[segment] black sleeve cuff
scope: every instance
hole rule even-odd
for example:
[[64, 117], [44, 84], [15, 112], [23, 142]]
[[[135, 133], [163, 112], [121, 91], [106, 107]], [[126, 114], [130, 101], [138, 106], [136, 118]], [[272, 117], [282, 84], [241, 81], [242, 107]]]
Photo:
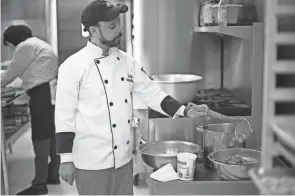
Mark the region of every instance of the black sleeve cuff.
[[173, 98], [170, 96], [166, 96], [168, 97], [165, 97], [161, 103], [161, 107], [163, 111], [169, 115], [171, 117], [173, 117], [182, 105], [183, 104], [181, 104]]
[[57, 154], [70, 153], [72, 153], [73, 143], [73, 141], [75, 137], [75, 133], [73, 132], [62, 132], [60, 133], [56, 133], [56, 142]]

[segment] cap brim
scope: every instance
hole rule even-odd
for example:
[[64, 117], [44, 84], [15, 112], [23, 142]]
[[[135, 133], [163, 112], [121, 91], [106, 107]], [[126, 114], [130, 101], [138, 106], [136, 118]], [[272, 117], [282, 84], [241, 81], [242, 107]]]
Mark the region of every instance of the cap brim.
[[106, 12], [104, 15], [103, 19], [100, 21], [111, 21], [115, 19], [115, 18], [119, 16], [120, 13], [126, 13], [128, 11], [128, 7], [125, 5], [117, 5], [119, 6], [115, 6], [111, 8], [107, 11]]

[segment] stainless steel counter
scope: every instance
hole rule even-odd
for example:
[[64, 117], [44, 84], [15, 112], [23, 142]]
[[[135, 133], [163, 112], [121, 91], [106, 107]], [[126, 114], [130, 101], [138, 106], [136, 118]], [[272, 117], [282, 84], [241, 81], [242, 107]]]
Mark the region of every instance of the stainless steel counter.
[[[11, 147], [12, 143], [14, 143], [30, 126], [30, 122], [28, 122], [20, 126], [17, 131], [12, 134], [8, 137], [6, 136], [4, 132], [3, 119], [3, 115], [1, 110], [1, 160], [1, 186], [2, 184], [1, 193], [3, 195], [8, 195], [9, 193], [8, 174], [7, 170], [6, 155], [6, 151], [7, 147]], [[16, 95], [11, 97], [7, 97], [1, 96], [1, 109], [5, 107], [18, 101], [22, 103], [28, 101], [28, 98], [25, 91], [21, 91], [16, 94]]]
[[[203, 160], [197, 160], [194, 181], [187, 182], [183, 181], [162, 182], [156, 181], [150, 178], [147, 180], [149, 188], [149, 193], [152, 195], [258, 195], [259, 191], [251, 180], [247, 181], [225, 181], [220, 178], [213, 169], [207, 167], [203, 165]], [[278, 158], [275, 162], [277, 166], [286, 167]]]
[[[148, 142], [158, 141], [175, 140], [192, 142], [197, 144], [203, 147], [203, 133], [197, 131], [195, 127], [201, 126], [205, 126], [209, 124], [224, 123], [224, 122], [218, 119], [212, 119], [208, 121], [204, 118], [193, 119], [185, 118], [179, 118], [175, 119], [167, 118], [161, 118], [149, 119], [149, 110], [134, 110], [134, 116], [140, 119], [140, 127], [135, 130], [134, 133], [140, 133], [142, 139]], [[147, 172], [143, 164], [139, 161], [135, 171], [133, 171], [137, 174], [143, 174], [147, 173]], [[136, 150], [136, 146], [140, 145], [135, 142], [139, 139], [134, 134], [134, 153]], [[251, 142], [245, 147], [250, 148], [255, 148]], [[256, 135], [250, 136], [250, 140], [255, 140]], [[251, 120], [249, 117], [245, 117], [250, 121], [251, 125], [253, 125]], [[253, 126], [254, 129], [257, 130], [258, 126]], [[138, 154], [134, 156], [139, 156]]]

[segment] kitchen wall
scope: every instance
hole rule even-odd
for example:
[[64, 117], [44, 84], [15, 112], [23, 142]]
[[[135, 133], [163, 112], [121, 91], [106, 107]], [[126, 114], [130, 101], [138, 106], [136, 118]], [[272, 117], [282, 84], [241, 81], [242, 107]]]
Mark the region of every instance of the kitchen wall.
[[159, 23], [158, 19], [159, 17], [159, 13], [158, 0], [148, 0], [150, 1], [142, 0], [134, 0], [134, 17], [133, 22], [134, 28], [132, 33], [134, 37], [133, 44], [134, 50], [134, 56], [137, 61], [144, 66], [145, 69], [149, 74], [158, 72], [158, 61], [159, 51], [158, 44], [159, 40], [158, 33]]
[[[197, 22], [197, 12], [199, 5], [206, 0], [188, 0], [184, 1], [178, 0], [151, 0], [147, 1], [143, 0], [134, 0], [134, 8], [134, 33], [135, 37], [134, 44], [134, 56], [145, 68], [149, 74], [178, 73], [189, 73], [198, 74], [204, 76], [203, 88], [219, 88], [221, 82], [220, 73], [220, 44], [221, 40], [218, 36], [193, 32], [193, 27]], [[258, 21], [263, 23], [264, 13], [264, 0], [232, 0], [232, 2], [244, 5], [254, 4], [258, 14]], [[238, 40], [227, 40], [225, 41], [236, 43], [236, 47], [229, 47], [230, 52], [234, 52], [239, 47], [248, 50], [250, 45], [246, 42], [242, 43]], [[247, 65], [247, 60], [245, 56], [244, 60]]]
[[57, 25], [58, 33], [57, 31], [58, 41], [58, 48], [59, 62], [61, 63], [67, 58], [71, 55], [78, 51], [86, 45], [87, 39], [82, 37], [81, 24], [81, 17], [82, 9], [92, 0], [85, 0], [81, 1], [75, 0], [57, 0]]
[[264, 1], [266, 0], [232, 0], [232, 2], [236, 4], [247, 5], [255, 5], [256, 10], [258, 15], [258, 22], [263, 22], [264, 20]]
[[[28, 26], [32, 29], [34, 35], [46, 41], [47, 41], [46, 25], [45, 8], [45, 0], [1, 0], [1, 38], [4, 31], [6, 27], [12, 24], [24, 24]], [[1, 61], [10, 60], [12, 54], [7, 47], [4, 46], [1, 39]]]
[[[57, 31], [58, 46], [59, 62], [61, 63], [71, 55], [83, 48], [88, 40], [88, 38], [82, 37], [81, 24], [81, 14], [84, 7], [89, 3], [94, 0], [57, 0], [57, 25], [58, 33]], [[110, 0], [108, 1], [114, 4], [125, 2], [127, 0]], [[125, 45], [125, 41], [123, 37], [122, 45]], [[125, 24], [123, 20], [123, 25]]]
[[134, 0], [134, 34], [135, 38], [134, 43], [134, 56], [145, 68], [149, 74], [178, 73], [189, 73], [198, 74], [204, 76], [203, 86], [210, 88], [219, 88], [220, 82], [220, 48], [217, 46], [220, 40], [217, 36], [199, 34], [192, 31], [195, 23], [195, 18], [196, 0], [188, 0], [184, 1], [176, 0], [148, 0]]
[[252, 65], [253, 61], [253, 47], [252, 40], [247, 40], [238, 38], [230, 37], [225, 37], [224, 40], [224, 87], [229, 90], [235, 93], [235, 95], [244, 100], [246, 103], [251, 104], [252, 102], [252, 89], [253, 69]]

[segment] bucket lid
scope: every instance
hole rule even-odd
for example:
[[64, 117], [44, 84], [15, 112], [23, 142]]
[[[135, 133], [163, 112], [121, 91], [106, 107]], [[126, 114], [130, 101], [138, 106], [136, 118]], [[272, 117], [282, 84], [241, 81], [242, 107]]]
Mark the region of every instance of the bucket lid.
[[178, 153], [177, 156], [178, 159], [183, 159], [181, 160], [186, 159], [196, 159], [197, 157], [197, 155], [192, 153]]

